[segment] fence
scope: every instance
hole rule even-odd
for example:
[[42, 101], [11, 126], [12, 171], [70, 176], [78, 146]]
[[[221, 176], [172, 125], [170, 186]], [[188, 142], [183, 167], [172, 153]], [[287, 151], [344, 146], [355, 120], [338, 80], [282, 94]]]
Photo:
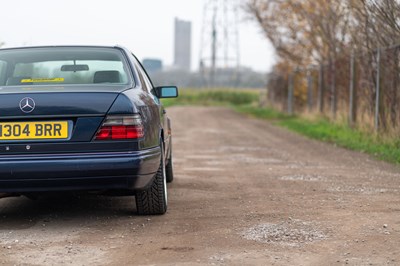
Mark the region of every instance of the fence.
[[346, 119], [350, 126], [367, 128], [379, 132], [394, 132], [399, 133], [399, 124], [400, 112], [399, 108], [400, 88], [400, 45], [381, 49], [369, 53], [348, 55], [319, 66], [312, 66], [305, 68], [298, 68], [285, 75], [273, 73], [269, 81], [269, 99], [271, 103], [290, 114], [309, 112], [317, 112], [334, 120]]

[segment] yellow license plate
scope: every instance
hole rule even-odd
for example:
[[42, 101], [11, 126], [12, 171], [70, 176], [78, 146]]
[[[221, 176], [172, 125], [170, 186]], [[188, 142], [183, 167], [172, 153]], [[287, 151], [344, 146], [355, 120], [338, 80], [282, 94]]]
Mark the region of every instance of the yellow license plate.
[[55, 122], [51, 121], [47, 122], [13, 122], [12, 123], [4, 122], [0, 123], [0, 140], [24, 140], [47, 139], [68, 139], [68, 133], [69, 133], [67, 121]]

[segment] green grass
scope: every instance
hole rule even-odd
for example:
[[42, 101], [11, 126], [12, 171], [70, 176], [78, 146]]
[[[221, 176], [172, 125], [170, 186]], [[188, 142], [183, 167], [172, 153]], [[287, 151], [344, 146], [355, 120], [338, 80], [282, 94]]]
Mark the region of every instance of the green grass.
[[310, 119], [294, 116], [288, 116], [269, 108], [262, 108], [247, 106], [237, 106], [233, 108], [242, 113], [250, 115], [255, 117], [272, 121], [275, 124], [286, 128], [290, 130], [301, 134], [310, 138], [335, 144], [342, 147], [371, 154], [379, 159], [390, 162], [400, 164], [400, 141], [391, 139], [387, 139], [381, 138], [374, 134], [367, 133], [360, 130], [350, 128], [349, 126], [332, 123], [328, 119], [320, 118]]
[[254, 105], [235, 105], [237, 106], [232, 106], [236, 111], [244, 114], [248, 114], [254, 117], [255, 117], [268, 120], [280, 120], [289, 118], [291, 117], [287, 115], [275, 110], [271, 108], [261, 108]]
[[335, 144], [342, 147], [370, 154], [382, 160], [394, 163], [400, 164], [400, 140], [389, 138], [383, 138], [374, 134], [351, 128], [346, 125], [333, 123], [327, 119], [323, 118], [318, 118], [308, 119], [303, 117], [293, 116], [289, 116], [273, 109], [257, 107], [260, 92], [252, 90], [182, 90], [180, 98], [162, 102], [167, 106], [176, 105], [224, 105], [229, 106], [238, 112], [262, 119], [271, 121], [273, 123], [313, 139], [319, 140]]
[[382, 160], [394, 163], [400, 163], [400, 149], [398, 142], [393, 140], [380, 138], [374, 134], [369, 134], [356, 129], [349, 128], [347, 125], [342, 125], [334, 124], [324, 119], [319, 119], [315, 121], [312, 121], [300, 118], [293, 118], [291, 119], [279, 121], [278, 124], [291, 130], [311, 138], [327, 142], [333, 143], [339, 146], [354, 150], [364, 152], [373, 155]]
[[259, 92], [255, 90], [247, 90], [225, 89], [209, 89], [205, 90], [201, 89], [181, 89], [179, 92], [179, 97], [176, 99], [163, 99], [163, 104], [167, 107], [173, 105], [234, 105], [236, 106], [250, 104], [259, 100]]

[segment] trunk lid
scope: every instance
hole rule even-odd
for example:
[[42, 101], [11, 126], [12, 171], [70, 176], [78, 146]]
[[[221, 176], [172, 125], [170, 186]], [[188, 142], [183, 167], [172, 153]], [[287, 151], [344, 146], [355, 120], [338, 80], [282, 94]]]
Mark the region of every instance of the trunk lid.
[[[128, 89], [128, 86], [109, 86], [105, 85], [97, 86], [56, 86], [8, 87], [0, 88], [0, 157], [5, 155], [38, 154], [77, 153], [103, 152], [113, 150], [138, 149], [130, 145], [121, 145], [111, 142], [102, 142], [92, 141], [104, 118], [120, 93]], [[22, 111], [21, 106], [25, 106], [27, 97], [30, 105], [34, 107], [31, 112]]]
[[127, 89], [126, 86], [65, 86], [61, 87], [57, 86], [44, 86], [42, 87], [8, 87], [0, 88], [0, 120], [18, 119], [23, 118], [48, 117], [52, 117], [56, 118], [60, 117], [99, 116], [104, 116], [112, 105], [119, 93]]

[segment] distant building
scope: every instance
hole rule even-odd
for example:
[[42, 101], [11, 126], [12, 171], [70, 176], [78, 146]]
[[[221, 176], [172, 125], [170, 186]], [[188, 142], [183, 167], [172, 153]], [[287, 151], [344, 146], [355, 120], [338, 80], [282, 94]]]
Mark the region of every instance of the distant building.
[[163, 64], [161, 60], [157, 59], [144, 59], [142, 63], [143, 63], [143, 66], [147, 72], [153, 72], [151, 73], [162, 71], [163, 69]]
[[175, 17], [175, 37], [174, 60], [174, 66], [180, 69], [190, 71], [191, 67], [191, 37], [192, 39], [191, 32], [191, 22], [181, 20]]

